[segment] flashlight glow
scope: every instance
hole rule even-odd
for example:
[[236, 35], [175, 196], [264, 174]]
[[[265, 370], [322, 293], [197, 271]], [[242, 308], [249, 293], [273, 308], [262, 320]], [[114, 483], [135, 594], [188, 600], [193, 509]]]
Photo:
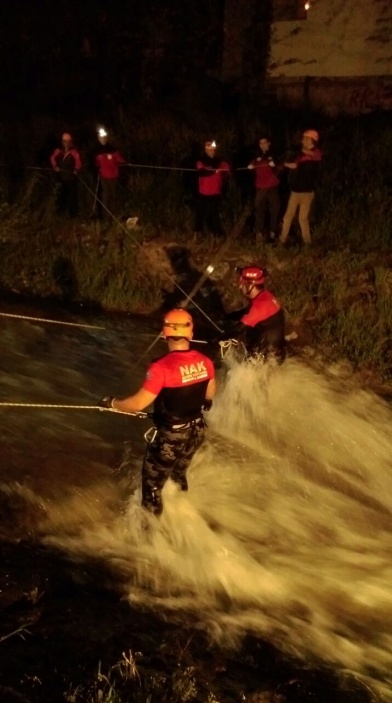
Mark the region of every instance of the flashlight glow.
[[212, 148], [216, 148], [216, 146], [217, 146], [215, 141], [212, 141], [211, 146]]
[[210, 264], [206, 269], [206, 273], [211, 274], [214, 270], [214, 266]]
[[310, 3], [308, 2], [306, 2], [304, 6], [304, 8], [307, 12], [310, 8]]
[[98, 136], [101, 137], [106, 137], [107, 135], [107, 133], [105, 129], [101, 127], [101, 128], [98, 129]]

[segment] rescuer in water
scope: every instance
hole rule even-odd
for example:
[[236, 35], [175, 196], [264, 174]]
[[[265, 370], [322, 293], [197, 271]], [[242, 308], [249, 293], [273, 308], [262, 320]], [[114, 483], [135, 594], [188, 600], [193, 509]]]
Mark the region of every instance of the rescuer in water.
[[97, 404], [101, 407], [110, 408], [125, 412], [140, 412], [154, 402], [153, 416], [155, 427], [152, 441], [148, 445], [142, 468], [142, 506], [156, 515], [161, 515], [163, 508], [161, 492], [169, 477], [185, 492], [188, 488], [186, 473], [193, 456], [204, 440], [205, 424], [202, 411], [210, 409], [216, 388], [214, 366], [210, 358], [189, 347], [193, 334], [193, 321], [191, 315], [184, 309], [175, 309], [165, 314], [162, 333], [168, 344], [168, 352], [151, 364], [141, 387], [134, 395], [121, 399], [106, 396]]
[[[238, 276], [238, 285], [242, 293], [249, 301], [246, 307], [226, 315], [227, 324], [225, 338], [227, 340], [234, 340], [243, 346], [247, 357], [259, 354], [266, 358], [275, 357], [279, 362], [283, 362], [286, 352], [284, 330], [284, 312], [279, 302], [269, 290], [265, 289], [265, 281], [268, 275], [265, 269], [252, 265], [243, 267], [236, 267], [236, 272]], [[226, 343], [222, 340], [221, 345]]]

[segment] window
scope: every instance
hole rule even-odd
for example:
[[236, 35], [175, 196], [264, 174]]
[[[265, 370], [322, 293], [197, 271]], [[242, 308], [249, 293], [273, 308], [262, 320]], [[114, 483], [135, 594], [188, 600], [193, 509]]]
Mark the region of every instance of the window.
[[286, 21], [307, 20], [307, 11], [308, 3], [304, 0], [273, 0], [273, 22]]

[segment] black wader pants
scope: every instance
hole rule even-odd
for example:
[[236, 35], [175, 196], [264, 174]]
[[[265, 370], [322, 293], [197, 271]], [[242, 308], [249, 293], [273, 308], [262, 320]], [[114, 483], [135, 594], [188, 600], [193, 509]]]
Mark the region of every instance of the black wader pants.
[[161, 515], [163, 508], [161, 493], [166, 481], [170, 478], [180, 486], [181, 490], [186, 491], [188, 487], [186, 471], [195, 453], [203, 442], [205, 433], [205, 421], [200, 417], [188, 423], [162, 427], [158, 429], [153, 440], [148, 446], [142, 469], [142, 506], [156, 515]]

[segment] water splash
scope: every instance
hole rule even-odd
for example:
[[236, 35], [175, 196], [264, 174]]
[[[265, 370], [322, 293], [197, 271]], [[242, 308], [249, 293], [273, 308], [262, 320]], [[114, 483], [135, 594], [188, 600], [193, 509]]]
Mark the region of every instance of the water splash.
[[291, 655], [325, 663], [357, 674], [388, 695], [392, 660], [392, 467], [391, 409], [373, 394], [345, 385], [338, 377], [318, 372], [291, 358], [281, 367], [231, 363], [209, 418], [209, 439], [194, 460], [189, 471], [189, 493], [183, 494], [169, 481], [164, 490], [164, 514], [160, 520], [147, 516], [140, 506], [140, 494], [137, 490], [120, 516], [102, 495], [104, 519], [94, 523], [87, 514], [93, 495], [85, 491], [80, 504], [55, 508], [73, 515], [74, 529], [64, 534], [64, 519], [56, 530], [54, 515], [45, 525], [45, 541], [76, 555], [99, 555], [121, 579], [122, 589], [131, 602], [170, 610], [173, 616], [190, 612], [215, 641], [234, 643], [245, 633], [255, 633]]

